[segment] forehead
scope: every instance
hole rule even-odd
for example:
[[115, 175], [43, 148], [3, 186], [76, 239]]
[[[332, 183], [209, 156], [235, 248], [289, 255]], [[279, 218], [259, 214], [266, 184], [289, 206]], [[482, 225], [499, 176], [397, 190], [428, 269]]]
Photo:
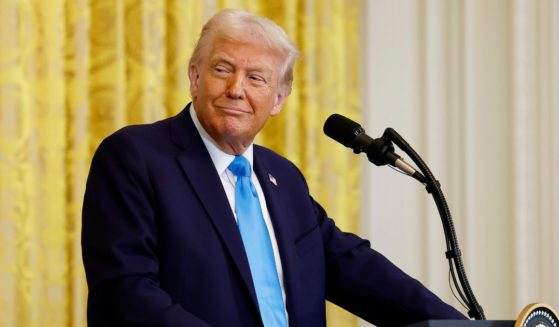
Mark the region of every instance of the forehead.
[[261, 43], [255, 42], [242, 42], [225, 39], [216, 39], [208, 56], [208, 60], [211, 65], [220, 62], [224, 62], [232, 65], [245, 67], [247, 68], [274, 71], [281, 65], [282, 57], [277, 51]]

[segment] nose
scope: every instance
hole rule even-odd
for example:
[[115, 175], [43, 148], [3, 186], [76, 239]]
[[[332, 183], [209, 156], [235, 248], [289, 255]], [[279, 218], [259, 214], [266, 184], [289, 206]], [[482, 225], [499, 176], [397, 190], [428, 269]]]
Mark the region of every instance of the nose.
[[234, 99], [240, 99], [244, 98], [244, 81], [243, 77], [239, 74], [234, 74], [229, 78], [227, 88], [227, 96]]

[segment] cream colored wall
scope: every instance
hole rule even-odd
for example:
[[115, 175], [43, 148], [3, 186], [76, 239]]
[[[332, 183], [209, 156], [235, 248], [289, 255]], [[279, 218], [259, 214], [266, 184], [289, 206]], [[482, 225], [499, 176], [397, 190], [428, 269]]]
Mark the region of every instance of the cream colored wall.
[[[454, 217], [467, 273], [477, 299], [484, 308], [488, 319], [515, 319], [522, 307], [530, 302], [544, 302], [559, 308], [559, 160], [559, 5], [557, 1], [497, 0], [446, 1], [364, 0], [363, 21], [363, 104], [365, 120], [363, 124], [370, 136], [379, 137], [386, 127], [393, 127], [420, 153], [441, 183]], [[362, 156], [364, 176], [362, 218], [363, 233], [372, 241], [373, 246], [458, 309], [459, 305], [453, 298], [448, 285], [448, 269], [444, 254], [443, 230], [434, 203], [420, 184], [385, 167], [375, 167]]]

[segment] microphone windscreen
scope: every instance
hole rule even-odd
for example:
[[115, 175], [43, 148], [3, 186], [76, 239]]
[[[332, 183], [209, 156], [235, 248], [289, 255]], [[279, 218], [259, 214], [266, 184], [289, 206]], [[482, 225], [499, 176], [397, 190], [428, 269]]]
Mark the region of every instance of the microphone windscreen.
[[344, 116], [337, 114], [333, 114], [325, 121], [324, 125], [323, 130], [326, 135], [348, 147], [352, 147], [354, 145], [355, 139], [358, 135], [364, 133], [364, 129], [360, 125], [354, 121]]

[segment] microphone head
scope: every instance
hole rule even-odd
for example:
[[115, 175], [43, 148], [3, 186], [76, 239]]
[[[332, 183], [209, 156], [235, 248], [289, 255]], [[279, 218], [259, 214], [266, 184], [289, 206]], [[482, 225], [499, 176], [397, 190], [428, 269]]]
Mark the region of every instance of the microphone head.
[[325, 121], [324, 125], [323, 130], [326, 135], [347, 147], [354, 148], [356, 145], [355, 141], [357, 136], [365, 132], [363, 128], [356, 122], [344, 116], [337, 114], [333, 114]]

